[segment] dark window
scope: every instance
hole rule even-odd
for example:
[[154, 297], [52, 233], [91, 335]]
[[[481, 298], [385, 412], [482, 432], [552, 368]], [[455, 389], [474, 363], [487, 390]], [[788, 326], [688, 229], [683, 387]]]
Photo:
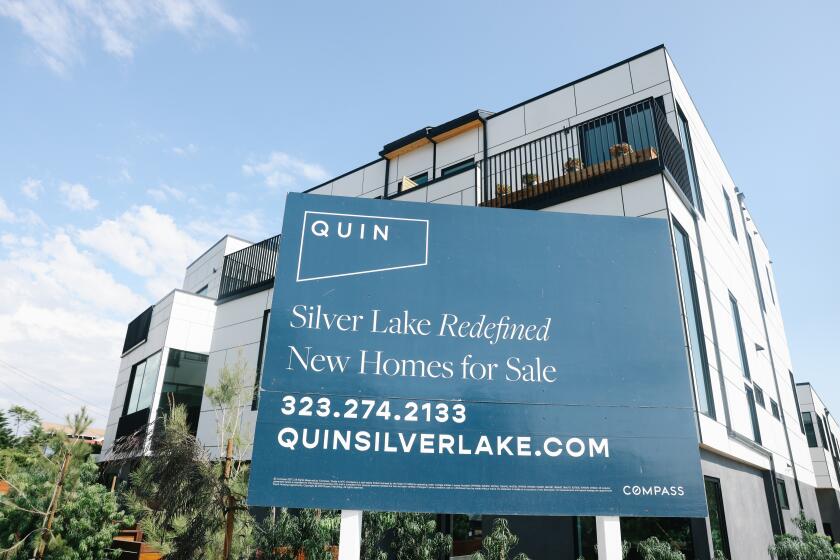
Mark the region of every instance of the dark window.
[[738, 344], [743, 376], [750, 380], [750, 374], [748, 358], [742, 328], [739, 310], [737, 301], [731, 293], [729, 295], [733, 320]]
[[825, 449], [829, 449], [827, 442], [826, 433], [824, 425], [824, 419], [818, 413], [817, 415], [818, 423], [818, 427], [820, 435], [820, 439], [822, 443], [822, 447]]
[[750, 413], [750, 416], [753, 433], [753, 438], [756, 443], [760, 444], [762, 443], [758, 419], [756, 406], [754, 393], [752, 389], [749, 385], [745, 385], [745, 391]]
[[257, 360], [253, 395], [251, 407], [252, 410], [257, 410], [259, 402], [260, 393], [259, 393], [266, 348], [270, 311], [265, 309], [263, 317], [261, 330], [260, 343]]
[[705, 340], [699, 308], [699, 301], [697, 293], [689, 238], [680, 225], [674, 222], [675, 230], [676, 253], [680, 283], [685, 310], [688, 330], [688, 336], [697, 388], [700, 411], [714, 418], [715, 413], [710, 374], [706, 354]]
[[196, 294], [199, 295], [207, 295], [209, 285], [205, 284], [203, 287], [196, 291]]
[[686, 118], [680, 107], [677, 106], [678, 117], [677, 122], [680, 142], [684, 150], [693, 202], [698, 211], [703, 214], [703, 207], [695, 161], [689, 126]]
[[718, 551], [722, 552], [726, 558], [730, 558], [729, 544], [720, 482], [717, 478], [705, 477], [705, 486], [707, 502], [709, 514], [709, 522], [712, 535], [713, 546], [716, 554]]
[[776, 483], [777, 493], [780, 507], [783, 509], [790, 509], [788, 496], [784, 479], [777, 478]]
[[124, 354], [147, 340], [149, 330], [154, 306], [151, 306], [133, 320], [128, 325], [124, 341], [122, 352]]
[[753, 386], [756, 400], [757, 404], [763, 408], [766, 408], [766, 405], [763, 391], [758, 385], [754, 384]]
[[768, 284], [769, 291], [771, 295], [771, 300], [775, 306], [776, 303], [775, 296], [773, 288], [772, 279], [770, 272], [769, 265], [766, 265], [765, 268]]
[[751, 263], [756, 289], [762, 311], [766, 311], [765, 301], [757, 267], [753, 242], [751, 237], [747, 233], [746, 237]]
[[607, 161], [613, 157], [609, 149], [619, 143], [628, 143], [633, 151], [656, 146], [653, 121], [652, 108], [649, 104], [641, 104], [629, 107], [619, 112], [606, 115], [579, 125], [579, 134], [584, 164], [588, 166]]
[[780, 419], [780, 411], [777, 403], [772, 399], [770, 399], [771, 411], [772, 414], [777, 420]]
[[156, 388], [161, 359], [161, 353], [157, 352], [144, 360], [133, 365], [131, 371], [126, 393], [123, 410], [123, 416], [151, 407]]
[[[802, 411], [799, 403], [795, 380], [793, 374], [789, 369], [789, 377], [797, 412]], [[801, 432], [804, 434], [805, 432], [805, 427], [803, 419], [800, 414], [799, 420]]]
[[801, 417], [804, 427], [804, 431], [809, 447], [814, 448], [819, 447], [817, 440], [812, 417], [810, 412], [802, 412]]
[[188, 423], [191, 433], [196, 434], [203, 395], [208, 359], [208, 355], [175, 349], [170, 349], [167, 359], [162, 390], [158, 408], [158, 416], [168, 413], [171, 405], [182, 405], [186, 410]]
[[445, 177], [451, 175], [453, 175], [474, 167], [475, 164], [473, 159], [470, 159], [445, 167], [441, 170], [441, 177]]
[[724, 187], [723, 193], [731, 231], [736, 240], [738, 239], [735, 220], [731, 204], [731, 200]]

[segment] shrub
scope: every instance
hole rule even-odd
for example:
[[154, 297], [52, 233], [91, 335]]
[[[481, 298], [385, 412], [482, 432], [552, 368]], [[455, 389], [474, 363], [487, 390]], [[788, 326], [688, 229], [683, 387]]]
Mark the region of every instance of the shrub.
[[662, 541], [655, 537], [651, 537], [637, 543], [636, 546], [644, 560], [685, 560], [685, 555], [681, 552], [673, 548], [669, 543]]

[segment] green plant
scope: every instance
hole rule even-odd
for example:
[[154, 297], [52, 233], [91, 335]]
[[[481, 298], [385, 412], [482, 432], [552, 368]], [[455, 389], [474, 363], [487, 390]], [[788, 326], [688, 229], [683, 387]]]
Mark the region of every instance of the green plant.
[[15, 438], [12, 432], [8, 427], [8, 422], [4, 412], [0, 409], [0, 449], [9, 448], [13, 446], [15, 442]]
[[581, 159], [577, 158], [568, 158], [564, 164], [564, 169], [568, 172], [577, 172], [583, 170], [583, 164]]
[[391, 546], [395, 553], [396, 560], [432, 560], [443, 554], [448, 554], [452, 547], [452, 538], [437, 531], [434, 515], [421, 513], [396, 513], [394, 523], [394, 540]]
[[669, 543], [662, 541], [655, 537], [650, 537], [637, 543], [636, 546], [643, 560], [685, 560], [685, 555], [681, 552], [673, 548]]
[[361, 547], [361, 560], [387, 560], [388, 556], [387, 552], [383, 548], [383, 540], [386, 533], [394, 527], [396, 514], [388, 512], [364, 512], [363, 517]]
[[800, 537], [788, 533], [775, 536], [775, 543], [769, 547], [768, 551], [772, 557], [778, 560], [840, 560], [840, 549], [837, 545], [833, 546], [829, 537], [817, 533], [816, 523], [805, 516], [804, 512], [800, 511], [799, 515], [792, 520], [801, 533]]
[[540, 179], [539, 175], [532, 173], [527, 173], [522, 175], [521, 179], [524, 186], [534, 186], [539, 183]]
[[518, 537], [510, 531], [507, 519], [503, 518], [496, 518], [493, 522], [493, 526], [491, 532], [482, 540], [482, 550], [476, 553], [472, 556], [472, 560], [528, 560], [528, 556], [523, 553], [518, 554], [511, 559], [510, 554], [511, 550], [515, 548], [519, 541]]
[[290, 513], [286, 508], [282, 508], [273, 516], [256, 525], [254, 532], [254, 544], [261, 560], [294, 560], [300, 553], [308, 560], [325, 560], [331, 556], [327, 547], [337, 543], [340, 523], [338, 512], [313, 509], [304, 509], [295, 514]]
[[728, 559], [722, 550], [716, 549], [714, 555], [714, 560], [728, 560]]
[[505, 184], [496, 184], [495, 189], [497, 195], [503, 195], [508, 194], [512, 191], [511, 190], [510, 186]]

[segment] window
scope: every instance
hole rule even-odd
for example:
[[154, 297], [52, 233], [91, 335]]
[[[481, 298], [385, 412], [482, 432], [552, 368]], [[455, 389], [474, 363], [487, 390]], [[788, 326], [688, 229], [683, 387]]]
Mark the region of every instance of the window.
[[820, 439], [822, 443], [822, 447], [827, 450], [828, 448], [825, 428], [824, 423], [823, 417], [817, 414], [819, 434], [820, 434]]
[[123, 409], [123, 416], [151, 407], [156, 388], [161, 359], [161, 353], [157, 352], [144, 360], [133, 365], [127, 387], [126, 398]]
[[703, 214], [703, 207], [693, 150], [690, 132], [687, 119], [678, 104], [677, 109], [678, 114], [677, 123], [680, 142], [684, 151], [693, 203], [699, 212]]
[[771, 411], [772, 415], [778, 420], [780, 420], [780, 412], [778, 404], [772, 399], [770, 399]]
[[676, 254], [680, 284], [686, 316], [688, 342], [691, 352], [692, 364], [696, 381], [698, 396], [698, 404], [700, 411], [714, 418], [715, 414], [710, 374], [706, 355], [705, 340], [699, 308], [699, 301], [696, 288], [695, 277], [691, 255], [691, 246], [686, 232], [675, 222], [675, 232]]
[[251, 410], [257, 410], [259, 402], [261, 378], [265, 356], [265, 352], [267, 341], [268, 328], [269, 322], [270, 310], [265, 310], [263, 317], [261, 330], [260, 343], [256, 367], [253, 398], [252, 399]]
[[771, 300], [775, 306], [776, 302], [775, 297], [769, 265], [766, 265], [765, 268], [768, 284], [769, 291], [771, 296]]
[[818, 445], [812, 417], [810, 412], [802, 412], [801, 417], [804, 427], [804, 431], [809, 447], [817, 449]]
[[766, 408], [766, 404], [765, 402], [763, 390], [757, 385], [753, 383], [753, 387], [757, 404], [763, 408]]
[[186, 408], [188, 425], [192, 434], [196, 434], [203, 395], [208, 359], [208, 355], [175, 349], [170, 349], [165, 367], [163, 386], [158, 407], [159, 413], [168, 413], [170, 405], [182, 405]]
[[776, 487], [779, 504], [782, 509], [790, 509], [789, 502], [785, 481], [780, 478], [776, 478]]
[[751, 263], [756, 289], [762, 311], [766, 311], [765, 300], [758, 272], [753, 242], [751, 237], [747, 233], [746, 237]]
[[745, 391], [750, 413], [750, 416], [753, 433], [753, 440], [760, 445], [762, 443], [757, 413], [754, 393], [752, 389], [749, 385], [745, 385]]
[[471, 168], [475, 165], [473, 159], [469, 159], [464, 161], [445, 167], [441, 170], [441, 177], [445, 177], [450, 175], [454, 175], [461, 172]]
[[628, 143], [635, 150], [656, 146], [653, 121], [652, 108], [649, 104], [644, 103], [630, 107], [618, 112], [609, 114], [579, 125], [579, 134], [584, 164], [588, 166], [607, 161], [611, 159], [610, 148], [619, 143]]
[[724, 187], [723, 191], [723, 195], [725, 200], [725, 204], [728, 215], [729, 223], [732, 235], [734, 236], [737, 241], [738, 238], [735, 220], [731, 204], [731, 200], [729, 196]]
[[[800, 404], [798, 399], [798, 395], [795, 382], [794, 377], [791, 371], [789, 369], [789, 378], [797, 412], [801, 410]], [[802, 433], [805, 434], [805, 427], [803, 419], [801, 415], [799, 417], [800, 428]]]
[[738, 344], [743, 376], [750, 380], [750, 374], [748, 358], [742, 328], [739, 310], [737, 301], [731, 293], [729, 295], [733, 319]]
[[204, 296], [207, 295], [209, 285], [205, 284], [203, 287], [196, 291], [196, 294]]
[[429, 177], [428, 172], [424, 172], [408, 178], [411, 182], [415, 183], [415, 185], [403, 187], [403, 181], [400, 181], [398, 188], [398, 192], [402, 192], [407, 191], [417, 186], [421, 186], [429, 181]]
[[721, 488], [719, 479], [709, 477], [705, 477], [705, 484], [706, 496], [709, 514], [709, 521], [712, 537], [712, 542], [715, 553], [721, 551], [726, 558], [730, 558], [730, 553]]

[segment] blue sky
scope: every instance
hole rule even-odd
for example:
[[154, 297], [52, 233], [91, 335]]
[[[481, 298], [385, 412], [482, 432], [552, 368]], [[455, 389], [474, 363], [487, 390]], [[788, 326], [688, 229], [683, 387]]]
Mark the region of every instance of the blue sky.
[[762, 3], [760, 11], [739, 2], [665, 3], [517, 2], [356, 2], [238, 3], [209, 0], [116, 1], [0, 0], [0, 294], [0, 381], [13, 391], [0, 391], [0, 407], [13, 402], [40, 408], [45, 419], [57, 420], [82, 402], [55, 387], [89, 401], [99, 423], [105, 425], [125, 322], [180, 282], [184, 265], [225, 232], [256, 240], [279, 232], [284, 196], [374, 159], [383, 144], [427, 124], [436, 124], [476, 108], [498, 110], [665, 42], [770, 248], [797, 378], [810, 381], [840, 415], [840, 388], [835, 353], [840, 341], [837, 255], [838, 145], [838, 3]]

